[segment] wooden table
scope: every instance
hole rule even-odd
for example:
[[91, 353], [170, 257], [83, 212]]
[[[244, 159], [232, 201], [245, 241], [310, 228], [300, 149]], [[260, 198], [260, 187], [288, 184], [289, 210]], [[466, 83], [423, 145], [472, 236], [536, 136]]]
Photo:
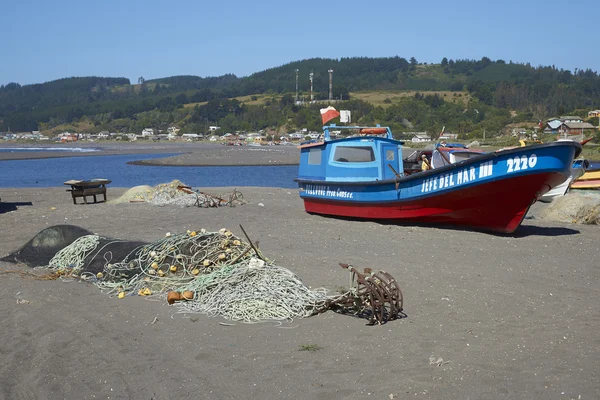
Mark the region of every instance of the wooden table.
[[88, 204], [87, 196], [93, 196], [94, 202], [95, 203], [98, 201], [96, 196], [102, 194], [104, 198], [104, 203], [107, 199], [106, 194], [106, 185], [112, 182], [106, 179], [93, 179], [91, 180], [71, 180], [64, 182], [65, 185], [69, 185], [71, 188], [66, 190], [71, 192], [73, 201], [74, 204], [78, 204], [76, 200], [79, 197], [83, 197], [85, 204]]

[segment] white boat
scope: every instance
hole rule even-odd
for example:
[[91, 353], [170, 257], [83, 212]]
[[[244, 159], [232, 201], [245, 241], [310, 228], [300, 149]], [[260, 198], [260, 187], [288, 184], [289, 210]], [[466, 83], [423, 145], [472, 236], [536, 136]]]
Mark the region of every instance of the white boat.
[[565, 195], [569, 190], [572, 184], [579, 178], [584, 174], [589, 164], [588, 160], [580, 159], [573, 162], [570, 176], [566, 180], [560, 184], [552, 188], [544, 195], [539, 200], [547, 203], [552, 201], [555, 198]]

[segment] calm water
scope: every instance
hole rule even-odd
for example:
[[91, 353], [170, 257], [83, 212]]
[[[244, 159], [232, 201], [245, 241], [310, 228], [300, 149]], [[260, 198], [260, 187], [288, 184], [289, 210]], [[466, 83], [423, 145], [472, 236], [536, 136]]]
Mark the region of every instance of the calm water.
[[92, 152], [96, 152], [102, 150], [99, 148], [94, 148], [86, 147], [88, 148], [72, 147], [8, 147], [6, 148], [0, 148], [0, 152], [11, 152], [9, 153], [18, 152], [43, 152], [49, 151], [72, 152], [81, 152], [85, 153]]
[[0, 161], [0, 187], [18, 188], [29, 187], [53, 187], [62, 186], [65, 181], [72, 179], [82, 179], [105, 178], [112, 181], [111, 187], [131, 187], [139, 185], [154, 185], [168, 182], [177, 179], [194, 188], [232, 186], [236, 187], [249, 186], [296, 188], [297, 184], [292, 180], [297, 177], [298, 166], [257, 166], [179, 167], [149, 166], [127, 165], [128, 161], [145, 160], [170, 156], [175, 154], [137, 154], [133, 155], [118, 155], [83, 157], [74, 157], [30, 160], [14, 160]]

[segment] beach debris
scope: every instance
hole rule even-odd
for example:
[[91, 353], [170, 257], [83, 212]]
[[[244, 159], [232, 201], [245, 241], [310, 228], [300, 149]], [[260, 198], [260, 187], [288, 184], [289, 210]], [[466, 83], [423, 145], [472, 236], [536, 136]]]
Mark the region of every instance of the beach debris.
[[365, 268], [363, 273], [359, 272], [357, 268], [348, 264], [340, 263], [341, 268], [348, 269], [351, 273], [350, 284], [351, 288], [347, 293], [342, 294], [332, 301], [329, 307], [335, 311], [345, 313], [349, 313], [369, 319], [369, 324], [382, 324], [388, 321], [398, 319], [404, 317], [403, 308], [403, 296], [399, 286], [394, 278], [388, 273], [384, 271], [375, 272], [370, 268]]
[[433, 355], [429, 357], [429, 364], [431, 365], [435, 365], [439, 367], [443, 366], [444, 365], [450, 363], [450, 361], [444, 361], [443, 358], [434, 356]]
[[17, 298], [17, 304], [28, 304], [32, 303], [28, 300], [19, 298], [18, 300]]

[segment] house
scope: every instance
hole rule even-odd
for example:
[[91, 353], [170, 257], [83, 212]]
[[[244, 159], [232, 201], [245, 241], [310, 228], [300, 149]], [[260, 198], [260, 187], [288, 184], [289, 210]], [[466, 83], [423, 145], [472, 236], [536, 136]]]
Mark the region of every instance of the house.
[[553, 118], [547, 122], [543, 131], [545, 133], [565, 135], [584, 135], [591, 130], [593, 131], [596, 128], [588, 122], [583, 122], [581, 117], [576, 116], [561, 116], [558, 118]]
[[59, 138], [60, 141], [64, 143], [65, 142], [74, 142], [78, 140], [78, 136], [77, 134], [73, 134], [66, 132], [62, 134], [61, 134]]
[[306, 134], [307, 133], [295, 132], [290, 134], [289, 133], [289, 138], [293, 140], [300, 140], [305, 138]]
[[563, 122], [583, 122], [582, 118], [578, 116], [560, 116], [559, 119]]
[[591, 111], [588, 112], [588, 118], [600, 117], [600, 108], [599, 110], [595, 110]]
[[183, 139], [188, 141], [199, 140], [203, 138], [203, 136], [195, 133], [185, 133], [181, 135]]
[[174, 126], [169, 126], [167, 130], [168, 133], [173, 135], [177, 135], [177, 134], [180, 130], [180, 129]]
[[212, 132], [216, 131], [217, 130], [221, 128], [217, 126], [209, 126], [209, 131]]
[[261, 143], [263, 139], [263, 138], [260, 133], [249, 133], [246, 137], [245, 141], [249, 143]]
[[415, 143], [426, 142], [430, 142], [431, 140], [431, 139], [428, 135], [422, 134], [416, 134], [411, 140], [411, 142]]
[[560, 127], [561, 127], [563, 123], [564, 122], [559, 119], [552, 119], [547, 122], [544, 128], [544, 133], [548, 133], [557, 134]]
[[559, 128], [559, 132], [568, 135], [585, 135], [589, 132], [593, 134], [596, 128], [591, 124], [587, 122], [566, 122], [562, 124], [561, 128]]
[[154, 134], [154, 129], [152, 128], [144, 128], [142, 132], [142, 136], [145, 137], [153, 136]]

